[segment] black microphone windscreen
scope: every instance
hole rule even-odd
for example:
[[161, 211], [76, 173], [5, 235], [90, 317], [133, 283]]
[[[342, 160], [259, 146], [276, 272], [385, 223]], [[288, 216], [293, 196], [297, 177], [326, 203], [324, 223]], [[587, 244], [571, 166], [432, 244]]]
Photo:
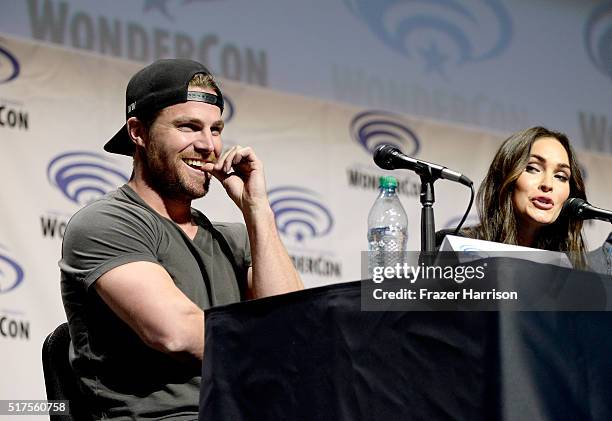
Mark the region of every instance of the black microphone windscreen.
[[582, 211], [587, 202], [582, 199], [578, 198], [568, 198], [565, 202], [562, 209], [562, 213], [568, 216], [573, 217], [578, 217]]
[[373, 158], [374, 162], [381, 168], [390, 170], [395, 169], [395, 165], [393, 163], [393, 158], [394, 152], [398, 152], [400, 151], [396, 148], [388, 144], [384, 144], [377, 147], [374, 153]]

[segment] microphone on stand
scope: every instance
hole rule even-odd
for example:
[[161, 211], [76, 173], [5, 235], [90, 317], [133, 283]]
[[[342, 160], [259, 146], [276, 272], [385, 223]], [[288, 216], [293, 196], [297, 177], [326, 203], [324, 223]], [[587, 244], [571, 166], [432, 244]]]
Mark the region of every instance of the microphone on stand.
[[426, 262], [430, 262], [435, 251], [435, 226], [433, 206], [435, 200], [434, 189], [434, 183], [437, 179], [441, 178], [461, 183], [470, 188], [471, 194], [469, 205], [461, 221], [454, 232], [457, 233], [466, 219], [474, 199], [474, 194], [473, 183], [469, 178], [458, 172], [449, 169], [443, 166], [425, 161], [417, 160], [402, 153], [399, 149], [387, 144], [383, 144], [376, 148], [373, 158], [375, 163], [381, 168], [389, 170], [400, 169], [406, 169], [411, 170], [420, 176], [421, 182], [420, 201], [422, 205], [421, 216], [421, 251], [426, 253], [421, 255]]
[[415, 159], [403, 153], [397, 148], [387, 144], [376, 147], [374, 154], [374, 162], [381, 168], [390, 170], [397, 169], [408, 169], [413, 171], [420, 175], [431, 175], [435, 178], [440, 178], [461, 183], [469, 187], [474, 184], [469, 178], [458, 172], [443, 166], [425, 161]]
[[596, 207], [584, 200], [579, 198], [570, 198], [565, 201], [561, 212], [571, 217], [582, 220], [595, 219], [610, 222], [612, 223], [612, 211]]

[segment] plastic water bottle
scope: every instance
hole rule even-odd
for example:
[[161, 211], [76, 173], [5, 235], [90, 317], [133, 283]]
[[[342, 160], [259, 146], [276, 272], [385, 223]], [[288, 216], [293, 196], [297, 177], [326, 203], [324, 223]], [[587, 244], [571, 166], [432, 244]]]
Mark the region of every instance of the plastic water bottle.
[[375, 267], [394, 266], [398, 263], [403, 263], [403, 253], [406, 249], [408, 222], [407, 216], [397, 194], [397, 180], [391, 176], [381, 176], [379, 186], [380, 192], [369, 213], [368, 220], [368, 268], [371, 276]]

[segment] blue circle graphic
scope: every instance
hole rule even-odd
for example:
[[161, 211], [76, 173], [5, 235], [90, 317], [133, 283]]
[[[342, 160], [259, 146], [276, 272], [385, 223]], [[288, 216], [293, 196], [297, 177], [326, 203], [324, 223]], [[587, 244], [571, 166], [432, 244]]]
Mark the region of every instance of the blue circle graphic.
[[104, 155], [85, 151], [75, 151], [61, 154], [51, 160], [47, 167], [47, 177], [51, 185], [56, 187], [71, 201], [82, 206], [102, 196], [128, 181], [128, 176]]
[[[343, 0], [353, 14], [366, 23], [372, 32], [386, 45], [393, 50], [409, 58], [418, 53], [426, 63], [426, 71], [431, 72], [436, 71], [443, 74], [445, 62], [448, 58], [448, 52], [454, 53], [458, 59], [458, 63], [475, 62], [491, 59], [499, 55], [509, 46], [512, 36], [512, 22], [504, 4], [501, 0], [481, 0], [469, 3], [453, 0]], [[454, 51], [439, 47], [439, 41], [446, 41]], [[412, 45], [418, 37], [425, 44], [417, 46]], [[484, 47], [477, 46], [483, 39], [488, 41]], [[491, 26], [495, 28], [493, 33], [489, 30]]]
[[350, 124], [350, 132], [353, 139], [357, 142], [371, 155], [379, 145], [388, 144], [396, 147], [406, 154], [411, 156], [415, 156], [419, 153], [420, 147], [420, 143], [418, 138], [402, 119], [401, 116], [382, 111], [366, 111], [358, 114], [353, 118]]
[[16, 288], [24, 281], [24, 271], [18, 263], [12, 259], [4, 255], [0, 254], [0, 294], [8, 293]]
[[612, 79], [612, 1], [607, 1], [595, 8], [587, 20], [584, 31], [584, 39], [586, 52], [594, 66], [610, 79]]
[[0, 84], [9, 82], [17, 78], [20, 72], [20, 67], [19, 63], [15, 57], [7, 50], [1, 47], [0, 48], [0, 71], [5, 66], [7, 61], [10, 68], [8, 72], [8, 76], [0, 80]]
[[459, 251], [463, 253], [467, 257], [482, 259], [490, 257], [488, 253], [474, 246], [468, 245], [461, 245]]
[[288, 237], [292, 237], [299, 242], [301, 242], [308, 238], [322, 237], [330, 233], [333, 227], [334, 219], [330, 211], [319, 199], [317, 194], [311, 190], [296, 186], [281, 186], [268, 191], [271, 207], [275, 215], [277, 227], [280, 233]]

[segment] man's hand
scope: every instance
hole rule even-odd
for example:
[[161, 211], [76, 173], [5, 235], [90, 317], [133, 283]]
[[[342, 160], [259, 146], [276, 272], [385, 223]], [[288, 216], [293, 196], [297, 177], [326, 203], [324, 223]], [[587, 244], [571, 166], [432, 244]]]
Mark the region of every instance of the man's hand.
[[244, 214], [269, 207], [263, 165], [250, 147], [234, 146], [223, 153], [215, 164], [209, 163], [204, 165], [203, 169], [212, 173], [214, 177], [220, 181], [228, 194]]
[[210, 171], [215, 177], [221, 181], [228, 194], [241, 210], [243, 214], [248, 232], [252, 258], [252, 269], [248, 273], [248, 288], [250, 297], [256, 298], [285, 293], [304, 288], [303, 284], [277, 232], [274, 215], [268, 200], [262, 162], [256, 156], [250, 147], [234, 146], [223, 154], [215, 164], [209, 163], [203, 167], [205, 171]]

